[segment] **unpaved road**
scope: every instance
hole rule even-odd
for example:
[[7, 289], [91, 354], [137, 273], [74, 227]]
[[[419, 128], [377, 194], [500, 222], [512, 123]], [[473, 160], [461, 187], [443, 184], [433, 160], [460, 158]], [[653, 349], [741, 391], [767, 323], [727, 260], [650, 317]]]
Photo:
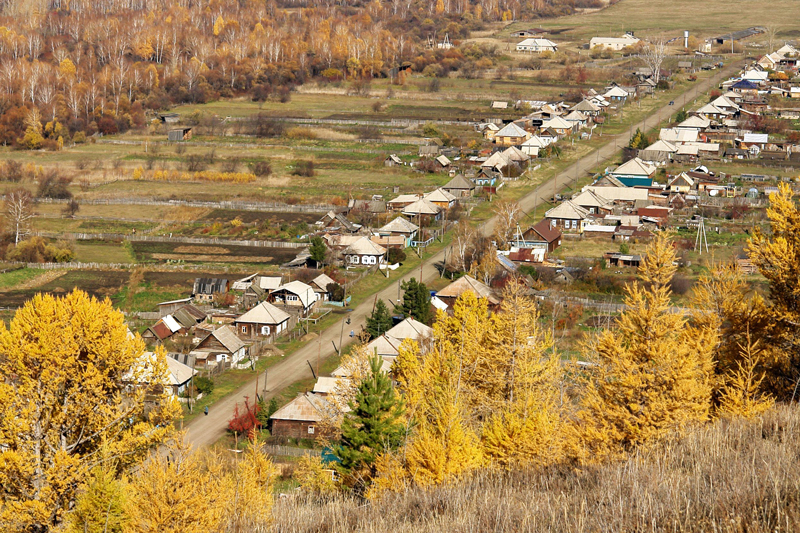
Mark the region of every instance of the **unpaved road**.
[[[307, 360], [315, 366], [320, 345], [323, 359], [333, 353], [332, 340], [338, 346], [341, 327], [341, 322], [321, 332], [321, 343], [311, 341], [269, 369], [266, 399], [270, 398], [292, 383], [312, 376]], [[567, 169], [523, 197], [519, 202], [524, 212], [529, 213], [548, 198], [552, 198], [554, 189], [560, 190], [574, 182], [576, 176], [583, 176], [597, 166], [599, 162], [615, 157], [621, 147], [626, 146], [630, 139], [630, 131], [614, 136], [608, 136], [609, 142], [576, 162]], [[187, 425], [189, 441], [196, 447], [211, 445], [224, 435], [228, 421], [232, 416], [235, 404], [243, 402], [245, 396], [253, 398], [256, 387], [255, 374], [252, 380], [235, 392], [210, 407], [209, 415], [197, 417]], [[682, 95], [675, 97], [676, 106], [666, 105], [639, 123], [632, 126], [631, 131], [641, 128], [643, 132], [666, 119], [680, 108], [678, 104], [689, 101], [713, 87], [742, 66], [737, 62], [728, 65], [709, 79], [697, 82], [692, 88]], [[372, 312], [374, 296], [369, 298], [350, 313], [351, 325], [345, 327], [345, 344], [349, 339], [347, 332], [351, 330], [359, 331], [366, 318]], [[427, 260], [423, 266], [421, 280], [428, 281], [440, 275], [436, 265], [444, 261], [444, 250]], [[398, 295], [397, 280], [403, 281], [412, 277], [420, 279], [420, 270], [415, 271], [401, 278], [396, 278], [392, 286], [378, 293], [378, 297], [388, 302], [396, 300]], [[481, 227], [485, 234], [491, 234], [496, 220], [490, 219]], [[263, 388], [263, 375], [260, 375], [259, 393]]]

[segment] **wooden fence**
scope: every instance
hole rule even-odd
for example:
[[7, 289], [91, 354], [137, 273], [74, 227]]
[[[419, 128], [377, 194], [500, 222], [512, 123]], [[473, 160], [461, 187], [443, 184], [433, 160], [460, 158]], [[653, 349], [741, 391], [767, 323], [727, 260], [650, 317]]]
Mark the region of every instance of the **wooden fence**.
[[71, 233], [61, 234], [49, 232], [38, 232], [43, 236], [55, 236], [75, 240], [101, 240], [116, 241], [120, 240], [169, 243], [236, 246], [275, 248], [285, 248], [300, 249], [308, 247], [308, 243], [300, 243], [283, 241], [237, 240], [216, 238], [184, 237], [155, 236], [113, 233]]
[[273, 456], [284, 456], [301, 457], [307, 455], [318, 457], [321, 456], [322, 451], [317, 450], [293, 447], [281, 445], [263, 445], [263, 448], [266, 453]]
[[[325, 213], [337, 207], [325, 204], [293, 205], [282, 203], [272, 203], [229, 201], [221, 201], [217, 202], [205, 201], [175, 200], [167, 200], [135, 198], [109, 198], [105, 199], [79, 199], [79, 203], [83, 205], [142, 205], [179, 206], [248, 211], [291, 213]], [[47, 198], [36, 198], [37, 203], [50, 204], [65, 204], [72, 200]]]

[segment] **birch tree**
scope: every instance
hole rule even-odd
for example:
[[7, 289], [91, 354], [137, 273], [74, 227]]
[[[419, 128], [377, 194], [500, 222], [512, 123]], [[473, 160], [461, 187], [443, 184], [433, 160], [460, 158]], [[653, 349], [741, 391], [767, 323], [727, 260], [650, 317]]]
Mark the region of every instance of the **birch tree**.
[[659, 39], [645, 45], [642, 50], [642, 58], [647, 66], [652, 70], [653, 80], [657, 85], [660, 80], [660, 72], [661, 66], [667, 54], [667, 47], [666, 43], [663, 39]]
[[28, 190], [20, 188], [6, 194], [4, 212], [9, 230], [14, 236], [14, 243], [17, 244], [31, 233], [31, 220], [35, 215], [33, 207], [33, 198]]

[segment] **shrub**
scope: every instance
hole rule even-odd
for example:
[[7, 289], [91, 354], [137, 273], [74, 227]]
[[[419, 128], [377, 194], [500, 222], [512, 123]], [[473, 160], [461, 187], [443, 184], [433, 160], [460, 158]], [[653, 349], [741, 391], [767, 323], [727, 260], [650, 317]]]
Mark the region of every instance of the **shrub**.
[[315, 174], [313, 161], [296, 161], [292, 173], [292, 175], [304, 177], [313, 177]]
[[43, 198], [66, 199], [72, 198], [72, 193], [67, 189], [72, 180], [68, 177], [63, 177], [54, 171], [49, 171], [40, 178], [36, 196]]
[[257, 161], [253, 163], [252, 162], [251, 167], [253, 174], [260, 177], [267, 177], [271, 175], [272, 171], [270, 163], [267, 161]]
[[331, 300], [339, 302], [343, 301], [345, 296], [345, 291], [343, 286], [337, 283], [331, 283], [326, 286], [326, 290], [328, 291]]
[[214, 389], [214, 384], [213, 380], [207, 377], [198, 377], [194, 379], [194, 385], [198, 393], [206, 394], [210, 394]]
[[23, 170], [23, 166], [21, 162], [13, 160], [9, 160], [5, 162], [3, 178], [8, 181], [13, 182], [19, 182], [23, 180], [24, 176]]
[[407, 258], [405, 251], [401, 249], [397, 248], [390, 248], [387, 253], [387, 260], [389, 264], [395, 264], [403, 262]]

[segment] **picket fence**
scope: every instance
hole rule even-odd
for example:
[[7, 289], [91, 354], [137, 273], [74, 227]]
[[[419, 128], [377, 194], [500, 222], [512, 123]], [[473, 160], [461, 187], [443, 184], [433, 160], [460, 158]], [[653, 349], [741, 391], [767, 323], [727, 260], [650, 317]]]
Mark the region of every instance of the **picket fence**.
[[[321, 204], [297, 204], [225, 201], [214, 202], [210, 201], [166, 200], [135, 198], [107, 198], [105, 199], [80, 199], [79, 204], [84, 205], [143, 205], [178, 206], [234, 210], [287, 213], [324, 213], [337, 208], [333, 205]], [[44, 204], [65, 204], [71, 201], [66, 199], [36, 198], [36, 202]]]

